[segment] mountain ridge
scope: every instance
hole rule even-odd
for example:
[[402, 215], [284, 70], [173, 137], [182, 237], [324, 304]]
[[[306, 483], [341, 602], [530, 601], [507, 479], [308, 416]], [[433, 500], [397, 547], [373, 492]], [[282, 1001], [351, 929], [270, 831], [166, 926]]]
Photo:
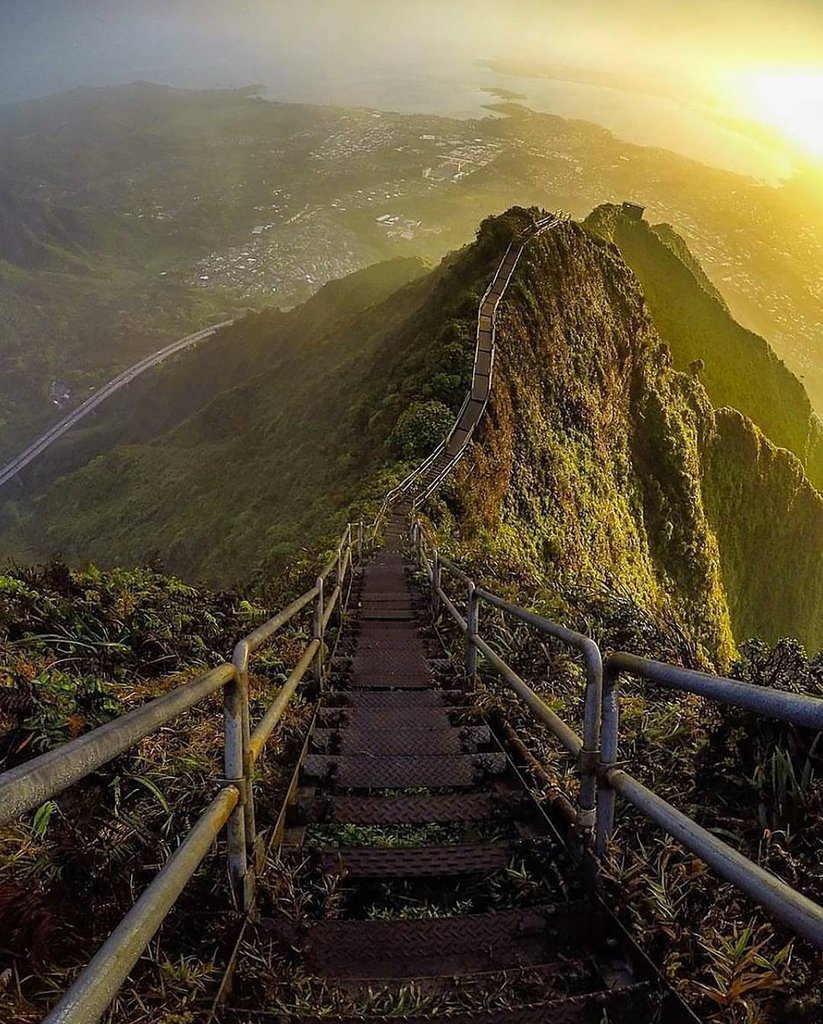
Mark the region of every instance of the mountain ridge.
[[823, 427], [814, 412], [802, 382], [785, 366], [765, 339], [739, 325], [681, 236], [669, 225], [653, 225], [628, 215], [622, 207], [604, 203], [583, 222], [595, 236], [615, 244], [639, 280], [658, 331], [671, 350], [677, 368], [698, 373], [716, 407], [734, 407], [753, 420], [773, 443], [794, 453], [805, 466], [808, 477], [818, 490], [823, 489]]
[[[714, 410], [703, 385], [693, 374], [679, 372], [657, 331], [637, 279], [618, 253], [572, 222], [528, 246], [504, 304], [492, 401], [472, 453], [444, 493], [445, 507], [454, 501], [463, 542], [487, 554], [506, 574], [558, 589], [620, 587], [651, 612], [671, 616], [703, 647], [707, 660], [727, 665], [737, 643], [754, 633], [773, 639], [789, 630], [812, 647], [823, 643], [823, 607], [814, 569], [803, 568], [801, 555], [819, 542], [823, 505], [795, 457], [767, 443], [750, 421], [733, 433], [733, 416]], [[55, 483], [28, 507], [7, 508], [4, 541], [19, 550], [129, 565], [159, 553], [171, 571], [217, 583], [276, 574], [368, 508], [404, 470], [404, 459], [424, 456], [446, 427], [468, 387], [474, 342], [476, 308], [501, 251], [523, 218], [517, 210], [483, 222], [476, 241], [424, 276], [406, 268], [414, 279], [342, 320], [335, 313], [345, 281], [289, 313], [258, 313], [230, 329], [223, 344], [245, 345], [266, 367], [209, 399], [199, 410], [145, 443], [121, 446]], [[772, 506], [781, 510], [780, 545], [790, 544], [793, 556], [782, 561], [778, 544], [763, 545], [761, 523]], [[757, 505], [744, 523], [734, 493], [722, 483], [749, 477], [748, 496]], [[287, 328], [316, 318], [317, 331]]]

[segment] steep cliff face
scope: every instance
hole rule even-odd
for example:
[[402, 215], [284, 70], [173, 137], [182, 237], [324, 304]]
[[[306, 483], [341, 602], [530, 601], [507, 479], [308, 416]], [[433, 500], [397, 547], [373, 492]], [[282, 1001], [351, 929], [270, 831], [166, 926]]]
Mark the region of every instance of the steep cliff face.
[[812, 653], [823, 647], [823, 504], [819, 493], [807, 482], [801, 463], [787, 452], [772, 445], [756, 427], [735, 409], [720, 409], [715, 416], [715, 428], [703, 452], [703, 486], [708, 513], [718, 540], [721, 565], [730, 611], [738, 637], [759, 636], [772, 640], [785, 636], [800, 636]]
[[[652, 323], [639, 284], [615, 251], [594, 243], [577, 224], [568, 224], [528, 248], [501, 316], [495, 382], [487, 418], [452, 490], [455, 531], [467, 550], [479, 552], [498, 578], [547, 583], [557, 592], [614, 591], [631, 595], [641, 606], [674, 618], [721, 665], [733, 652], [733, 640], [756, 634], [771, 638], [788, 631], [810, 644], [820, 643], [822, 617], [817, 594], [819, 572], [795, 566], [791, 556], [779, 570], [779, 547], [790, 542], [807, 557], [820, 549], [823, 503], [806, 481], [796, 458], [767, 444], [753, 425], [735, 413], [715, 414], [703, 386], [693, 376], [677, 372]], [[769, 544], [771, 590], [755, 593], [749, 586], [764, 556], [756, 523], [770, 519], [772, 508], [781, 510], [782, 534]], [[729, 480], [736, 479], [754, 508], [730, 515], [736, 499]], [[759, 460], [729, 431], [735, 422], [746, 437], [760, 439]]]
[[671, 352], [676, 369], [697, 373], [715, 407], [734, 407], [752, 420], [773, 443], [794, 453], [801, 461], [810, 480], [818, 489], [823, 489], [823, 427], [814, 413], [802, 382], [780, 360], [765, 339], [736, 323], [723, 299], [681, 237], [668, 224], [651, 225], [628, 215], [622, 207], [606, 204], [596, 209], [584, 222], [593, 235], [616, 245], [621, 255], [640, 281], [654, 325]]

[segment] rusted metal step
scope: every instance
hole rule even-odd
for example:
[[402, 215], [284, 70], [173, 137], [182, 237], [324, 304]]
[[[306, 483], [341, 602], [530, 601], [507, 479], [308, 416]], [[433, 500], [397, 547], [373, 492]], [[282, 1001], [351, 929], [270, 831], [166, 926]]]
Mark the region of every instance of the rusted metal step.
[[476, 754], [453, 756], [405, 756], [353, 757], [311, 754], [303, 761], [303, 773], [308, 777], [349, 789], [403, 789], [420, 787], [451, 789], [472, 787], [483, 780], [487, 774], [503, 773], [506, 763], [504, 754]]
[[463, 690], [430, 688], [418, 691], [392, 691], [368, 690], [334, 691], [329, 698], [335, 701], [340, 700], [341, 706], [355, 708], [384, 709], [403, 708], [411, 706], [436, 707], [440, 708], [453, 707], [468, 702], [468, 696]]
[[416, 671], [388, 670], [383, 666], [376, 665], [373, 669], [360, 672], [349, 680], [349, 684], [353, 690], [359, 689], [372, 690], [402, 690], [429, 689], [433, 683], [428, 667], [425, 671]]
[[240, 1015], [230, 1018], [240, 1024], [270, 1024], [368, 1024], [677, 1024], [685, 1020], [671, 998], [646, 981], [623, 989], [596, 992], [572, 996], [558, 995], [542, 1003], [429, 1015], [382, 1015], [360, 1014], [353, 1016], [325, 1015], [321, 1017], [278, 1012]]
[[360, 618], [361, 622], [407, 622], [415, 620], [415, 613], [410, 604], [406, 607], [401, 605], [367, 605], [361, 611]]
[[265, 921], [263, 927], [290, 947], [299, 950], [308, 969], [322, 977], [370, 980], [462, 975], [539, 964], [567, 953], [574, 960], [585, 946], [602, 931], [602, 915], [585, 902], [501, 911], [494, 913], [414, 920], [373, 921], [333, 920], [300, 925], [289, 921]]
[[485, 874], [504, 869], [512, 857], [512, 844], [503, 842], [398, 848], [382, 848], [376, 847], [325, 849], [320, 852], [320, 864], [327, 874], [337, 874], [352, 878], [396, 878], [449, 877], [474, 874]]
[[457, 755], [465, 752], [458, 732], [446, 728], [397, 733], [361, 732], [350, 727], [345, 727], [338, 730], [316, 729], [312, 735], [312, 751], [358, 757], [395, 755], [406, 756], [418, 754], [429, 756], [446, 755]]
[[[404, 708], [345, 709], [337, 708], [324, 710], [318, 718], [320, 728], [340, 731], [351, 729], [356, 731], [376, 733], [401, 733], [412, 730], [448, 731], [453, 728], [463, 728], [464, 724], [459, 720], [459, 713], [454, 713], [453, 717], [459, 721], [458, 725], [453, 725], [452, 716], [444, 709], [421, 705], [410, 705]], [[465, 723], [471, 725], [473, 720]]]
[[388, 797], [345, 795], [322, 797], [298, 798], [298, 811], [304, 820], [312, 822], [388, 825], [466, 822], [491, 820], [505, 813], [509, 810], [493, 792], [467, 792], [461, 793], [406, 795], [400, 794]]
[[332, 743], [337, 743], [339, 754], [346, 756], [386, 755], [457, 755], [468, 752], [479, 744], [488, 743], [490, 739], [488, 727], [451, 727], [447, 721], [443, 727], [394, 730], [390, 729], [380, 730], [359, 728], [351, 724], [338, 730], [330, 729], [316, 729], [311, 738], [320, 750], [328, 751]]

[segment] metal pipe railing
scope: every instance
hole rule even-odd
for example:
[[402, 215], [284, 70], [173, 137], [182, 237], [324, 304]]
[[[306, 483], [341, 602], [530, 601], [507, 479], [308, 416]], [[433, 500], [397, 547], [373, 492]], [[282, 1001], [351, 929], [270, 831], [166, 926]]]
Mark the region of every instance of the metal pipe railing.
[[602, 695], [602, 724], [600, 782], [598, 801], [596, 849], [602, 857], [614, 830], [615, 788], [608, 784], [608, 771], [617, 761], [619, 737], [619, 683], [621, 674], [626, 673], [660, 687], [690, 693], [799, 726], [823, 731], [823, 700], [811, 696], [787, 692], [674, 666], [619, 651], [606, 659]]
[[599, 648], [592, 639], [500, 598], [485, 589], [477, 588], [476, 593], [480, 600], [529, 625], [541, 632], [580, 652], [583, 657], [586, 674], [586, 683], [584, 699], [584, 727], [582, 747], [578, 753], [581, 782], [579, 801], [580, 829], [588, 835], [594, 831], [597, 788], [597, 767], [600, 757], [600, 722], [603, 680], [603, 662]]
[[752, 898], [755, 902], [781, 920], [819, 949], [823, 949], [823, 908], [734, 849], [658, 796], [626, 772], [613, 767], [604, 774], [608, 785], [631, 803], [647, 817], [699, 857], [721, 876]]
[[256, 763], [259, 758], [266, 743], [272, 732], [280, 720], [299, 684], [315, 659], [322, 640], [316, 638], [309, 645], [298, 663], [292, 671], [280, 690], [277, 697], [256, 727], [251, 737], [249, 746], [252, 762]]
[[187, 884], [206, 856], [215, 839], [240, 802], [240, 792], [234, 785], [223, 787], [156, 877], [92, 959], [79, 978], [45, 1019], [44, 1024], [95, 1024], [103, 1015]]
[[225, 686], [236, 674], [232, 665], [221, 665], [195, 680], [147, 704], [0, 775], [0, 825], [29, 811], [35, 809], [73, 784], [104, 765]]
[[[359, 563], [363, 544], [363, 523], [357, 525], [357, 541], [349, 523], [330, 561], [324, 566], [313, 587], [241, 640], [234, 649], [232, 663], [222, 663], [202, 676], [82, 736], [0, 775], [0, 824], [36, 808], [214, 694], [222, 691], [224, 727], [224, 774], [221, 789], [174, 854], [46, 1020], [52, 1024], [96, 1024], [224, 826], [227, 832], [227, 857], [231, 890], [236, 903], [244, 912], [250, 911], [254, 892], [254, 868], [248, 860], [257, 840], [252, 783], [254, 765], [312, 663], [322, 685], [324, 635], [335, 608], [342, 617], [347, 599], [346, 578], [353, 573], [355, 544]], [[256, 728], [251, 732], [249, 705], [249, 662], [254, 653], [313, 602], [313, 638]], [[324, 604], [324, 582], [334, 571], [335, 585], [329, 602]]]
[[[602, 670], [599, 651], [593, 641], [522, 609], [475, 585], [471, 579], [449, 559], [443, 558], [422, 525], [416, 522], [413, 537], [419, 565], [425, 569], [430, 585], [432, 614], [436, 618], [442, 608], [446, 610], [465, 638], [465, 663], [467, 667], [467, 677], [472, 678], [476, 670], [476, 652], [482, 653], [487, 663], [522, 700], [535, 716], [576, 759], [581, 770], [581, 786], [576, 814], [576, 824], [584, 841], [588, 842], [595, 824], [596, 768], [599, 758], [597, 747]], [[479, 634], [478, 612], [480, 601], [512, 614], [545, 633], [567, 642], [584, 652], [588, 673], [585, 708], [587, 738], [595, 747], [589, 747], [489, 645]], [[467, 587], [466, 616], [462, 615], [442, 586], [442, 569], [457, 576]], [[429, 565], [425, 550], [425, 541], [432, 543], [432, 559]]]
[[[617, 765], [619, 721], [618, 686], [620, 673], [628, 673], [664, 688], [693, 693], [716, 701], [804, 727], [823, 731], [823, 700], [806, 695], [785, 692], [661, 663], [620, 652], [603, 661], [599, 647], [592, 639], [563, 627], [475, 585], [467, 574], [439, 552], [435, 542], [421, 522], [415, 520], [410, 536], [418, 563], [425, 571], [431, 592], [433, 610], [444, 609], [455, 622], [466, 641], [466, 676], [471, 678], [477, 670], [472, 648], [484, 655], [487, 665], [520, 697], [533, 713], [577, 760], [582, 777], [574, 823], [586, 842], [595, 823], [595, 854], [602, 859], [614, 828], [614, 800], [617, 793], [761, 906], [823, 950], [823, 908], [719, 839]], [[578, 736], [500, 656], [479, 634], [477, 604], [483, 602], [578, 650], [584, 657], [587, 675], [583, 740]], [[466, 585], [466, 617], [462, 615], [442, 586], [443, 569]]]

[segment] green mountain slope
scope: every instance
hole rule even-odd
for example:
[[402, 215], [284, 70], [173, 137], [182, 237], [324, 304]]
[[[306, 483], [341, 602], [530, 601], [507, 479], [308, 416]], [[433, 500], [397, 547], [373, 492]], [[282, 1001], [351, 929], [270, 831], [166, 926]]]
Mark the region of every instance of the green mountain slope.
[[[714, 411], [701, 381], [677, 371], [653, 324], [636, 278], [617, 253], [573, 223], [544, 235], [528, 248], [502, 310], [493, 396], [476, 445], [434, 511], [463, 554], [524, 591], [536, 588], [565, 600], [574, 595], [624, 594], [652, 614], [665, 616], [718, 664], [727, 664], [738, 641], [755, 632], [769, 639], [789, 631], [814, 648], [823, 643], [823, 611], [814, 554], [820, 552], [823, 500], [808, 483], [796, 458], [771, 446], [742, 415]], [[0, 537], [4, 550], [130, 566], [157, 552], [172, 571], [218, 584], [244, 580], [256, 572], [274, 573], [322, 544], [365, 507], [372, 508], [409, 461], [433, 445], [462, 399], [471, 364], [476, 304], [507, 241], [526, 216], [518, 210], [483, 223], [478, 241], [419, 278], [420, 267], [378, 267], [329, 288], [293, 312], [250, 315], [187, 366], [183, 360], [168, 369], [169, 393], [158, 389], [155, 407], [191, 391], [187, 418], [164, 422], [153, 439], [120, 446], [48, 486], [35, 500], [5, 510], [18, 519]], [[225, 358], [229, 388], [207, 398]], [[395, 273], [415, 278], [385, 299]], [[765, 544], [765, 525], [779, 516], [780, 530]]]
[[165, 361], [132, 383], [38, 458], [23, 474], [22, 487], [10, 492], [18, 502], [40, 494], [52, 481], [86, 465], [92, 459], [118, 446], [149, 442], [187, 420], [223, 391], [248, 382], [266, 369], [271, 338], [276, 337], [280, 346], [322, 336], [332, 330], [335, 324], [387, 298], [399, 288], [425, 273], [425, 267], [419, 260], [398, 258], [330, 283], [290, 315], [273, 308], [256, 318], [254, 329], [249, 329], [252, 320], [242, 320], [238, 325], [225, 329], [199, 346]]
[[678, 373], [652, 322], [636, 279], [614, 248], [604, 248], [573, 223], [546, 236], [521, 263], [499, 334], [495, 387], [477, 445], [461, 467], [439, 519], [459, 551], [496, 581], [506, 581], [523, 596], [539, 592], [588, 600], [620, 594], [672, 622], [702, 644], [709, 656], [724, 664], [735, 641], [756, 634], [770, 640], [795, 634], [816, 651], [823, 643], [823, 606], [819, 557], [823, 547], [823, 499], [808, 482], [795, 456], [768, 443], [749, 419], [728, 411], [714, 412], [704, 386], [690, 374]]
[[[337, 531], [346, 513], [384, 462], [387, 442], [401, 415], [418, 402], [458, 407], [469, 379], [476, 302], [500, 247], [493, 236], [441, 270], [396, 291], [398, 285], [421, 274], [418, 261], [402, 260], [378, 266], [323, 289], [314, 299], [287, 314], [268, 312], [251, 316], [196, 352], [193, 367], [183, 357], [163, 370], [160, 386], [146, 378], [141, 395], [151, 394], [145, 408], [137, 391], [127, 399], [145, 441], [121, 446], [51, 485], [30, 506], [16, 502], [6, 506], [6, 520], [23, 519], [3, 537], [2, 549], [23, 556], [60, 551], [74, 561], [92, 558], [105, 564], [134, 564], [157, 552], [171, 570], [206, 579], [246, 580], [261, 563], [278, 567]], [[200, 406], [181, 422], [163, 408], [179, 400]], [[115, 435], [122, 427], [119, 407], [109, 411], [109, 431]], [[213, 386], [222, 372], [230, 386], [215, 396]], [[151, 434], [152, 409], [159, 408], [161, 429]], [[454, 288], [463, 277], [468, 289]], [[40, 469], [44, 484], [50, 473]]]
[[670, 349], [677, 369], [697, 371], [715, 407], [729, 406], [737, 409], [753, 420], [773, 443], [794, 453], [805, 466], [808, 477], [818, 489], [823, 489], [823, 428], [814, 413], [802, 383], [795, 377], [763, 338], [739, 325], [682, 238], [667, 224], [651, 226], [645, 221], [634, 219], [621, 207], [608, 204], [597, 208], [584, 223], [593, 234], [615, 244], [641, 283], [657, 330]]

